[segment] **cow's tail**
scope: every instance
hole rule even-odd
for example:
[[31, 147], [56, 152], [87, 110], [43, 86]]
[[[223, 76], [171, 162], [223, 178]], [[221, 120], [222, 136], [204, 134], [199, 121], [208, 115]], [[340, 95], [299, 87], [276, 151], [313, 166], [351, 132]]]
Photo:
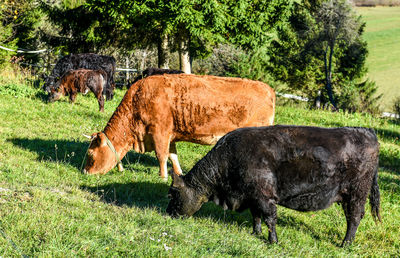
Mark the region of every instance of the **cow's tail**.
[[377, 221], [381, 222], [380, 209], [380, 193], [378, 183], [378, 168], [376, 168], [371, 187], [369, 199], [370, 201], [371, 211], [374, 221], [377, 222]]

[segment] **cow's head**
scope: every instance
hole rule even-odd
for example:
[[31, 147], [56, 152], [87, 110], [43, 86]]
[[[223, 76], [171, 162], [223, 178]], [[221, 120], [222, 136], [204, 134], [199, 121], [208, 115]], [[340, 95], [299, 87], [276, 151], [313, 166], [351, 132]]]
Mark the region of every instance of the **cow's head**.
[[200, 193], [194, 188], [187, 186], [184, 180], [184, 177], [177, 175], [173, 172], [171, 174], [173, 180], [170, 188], [168, 193], [168, 197], [170, 201], [166, 210], [169, 215], [173, 217], [180, 216], [191, 216], [201, 208], [202, 204], [208, 201], [208, 199], [205, 195]]
[[62, 89], [61, 87], [56, 87], [58, 88], [53, 87], [49, 89], [48, 100], [49, 102], [53, 102], [59, 100], [63, 94]]
[[44, 81], [45, 81], [43, 86], [43, 90], [47, 92], [48, 93], [50, 93], [50, 90], [55, 87], [55, 82], [56, 84], [57, 79], [56, 77], [49, 75], [51, 76], [48, 76], [44, 75]]
[[83, 172], [87, 174], [105, 174], [115, 166], [117, 162], [116, 157], [111, 148], [107, 145], [107, 141], [106, 136], [102, 131], [98, 133], [94, 133], [91, 137], [91, 142], [88, 150], [86, 164]]

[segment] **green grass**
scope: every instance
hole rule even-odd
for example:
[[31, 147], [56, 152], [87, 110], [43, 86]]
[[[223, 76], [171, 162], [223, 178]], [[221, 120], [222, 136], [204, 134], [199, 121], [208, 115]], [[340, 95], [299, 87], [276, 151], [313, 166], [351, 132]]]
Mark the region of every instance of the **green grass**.
[[368, 43], [369, 55], [367, 59], [367, 66], [369, 70], [368, 76], [376, 82], [378, 87], [378, 92], [384, 94], [381, 103], [385, 111], [392, 111], [393, 103], [394, 99], [400, 96], [400, 78], [399, 74], [400, 68], [400, 7], [359, 7], [357, 9], [358, 13], [362, 15], [363, 19], [366, 23], [365, 38]]
[[[105, 113], [99, 113], [96, 99], [92, 96], [78, 96], [77, 102], [72, 106], [66, 99], [51, 104], [43, 103], [41, 92], [35, 91], [20, 96], [0, 94], [0, 256], [5, 257], [26, 255], [37, 257], [65, 257], [86, 256], [97, 257], [134, 256], [191, 257], [195, 256], [218, 257], [241, 256], [261, 257], [268, 256], [386, 256], [400, 256], [400, 146], [399, 139], [400, 125], [395, 121], [380, 119], [367, 115], [314, 111], [288, 106], [277, 106], [276, 123], [281, 124], [313, 125], [329, 127], [344, 126], [363, 126], [376, 128], [381, 145], [379, 180], [383, 222], [375, 226], [367, 204], [366, 214], [360, 225], [354, 244], [345, 248], [338, 248], [345, 234], [346, 224], [341, 207], [337, 204], [324, 211], [303, 213], [279, 207], [277, 232], [280, 243], [272, 246], [266, 242], [267, 228], [263, 225], [264, 237], [251, 236], [252, 228], [250, 212], [238, 213], [224, 210], [211, 203], [204, 205], [200, 211], [189, 219], [171, 219], [166, 214], [168, 183], [162, 182], [158, 176], [158, 164], [153, 153], [143, 155], [131, 152], [124, 159], [125, 172], [121, 173], [115, 169], [103, 176], [88, 176], [81, 173], [82, 161], [89, 143], [82, 135], [102, 130], [124, 94], [118, 89], [114, 100], [105, 104]], [[178, 149], [182, 168], [187, 172], [211, 147], [179, 142]]]

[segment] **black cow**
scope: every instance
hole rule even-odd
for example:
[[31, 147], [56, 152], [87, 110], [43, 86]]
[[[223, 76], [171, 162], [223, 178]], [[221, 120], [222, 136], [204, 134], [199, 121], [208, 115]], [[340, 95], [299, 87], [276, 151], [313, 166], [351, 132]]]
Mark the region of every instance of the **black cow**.
[[167, 69], [155, 68], [147, 68], [139, 75], [132, 81], [134, 82], [129, 82], [128, 88], [133, 84], [139, 80], [146, 77], [153, 75], [170, 74], [180, 74], [184, 72], [180, 70]]
[[261, 233], [261, 218], [263, 218], [269, 229], [269, 239], [271, 243], [278, 241], [275, 229], [277, 218], [276, 204], [299, 211], [313, 211], [325, 209], [335, 202], [342, 203], [347, 223], [347, 232], [341, 246], [352, 242], [359, 224], [364, 214], [364, 206], [369, 192], [372, 216], [380, 221], [380, 195], [377, 181], [379, 146], [376, 135], [372, 129], [360, 128], [326, 128], [291, 126], [272, 126], [270, 127], [251, 127], [238, 129], [229, 133], [219, 140], [212, 150], [195, 165], [186, 176], [178, 176], [172, 173], [173, 182], [169, 191], [170, 201], [166, 212], [172, 216], [183, 215], [191, 216], [207, 201], [212, 200], [225, 208], [240, 211], [249, 208], [253, 216], [253, 229], [256, 234]]
[[57, 64], [56, 64], [51, 73], [47, 78], [43, 87], [46, 92], [50, 93], [53, 87], [53, 91], [57, 90], [55, 85], [58, 80], [66, 73], [71, 70], [82, 69], [99, 70], [103, 70], [107, 75], [107, 82], [106, 86], [103, 90], [103, 95], [106, 95], [106, 100], [111, 100], [113, 97], [115, 86], [114, 79], [114, 75], [116, 67], [116, 63], [114, 57], [101, 55], [90, 53], [84, 53], [80, 54], [73, 54], [65, 56], [58, 60]]

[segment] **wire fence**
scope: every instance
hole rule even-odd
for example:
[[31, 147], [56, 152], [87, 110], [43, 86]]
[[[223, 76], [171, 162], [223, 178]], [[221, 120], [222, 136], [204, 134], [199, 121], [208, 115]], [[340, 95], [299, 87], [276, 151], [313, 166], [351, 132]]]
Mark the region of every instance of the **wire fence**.
[[[136, 75], [143, 72], [137, 69], [128, 67], [117, 67], [115, 77], [114, 75], [116, 85], [122, 88], [126, 85], [128, 87], [132, 77], [132, 75], [136, 77]], [[38, 69], [32, 72], [32, 75], [39, 80], [41, 76], [50, 72], [51, 68], [57, 64], [47, 62], [44, 60], [45, 64], [31, 63], [24, 62], [20, 61], [11, 61], [13, 62], [26, 67], [33, 67]], [[10, 52], [18, 53], [33, 54], [40, 54], [47, 53], [48, 55], [53, 51], [49, 49], [33, 50], [22, 49], [20, 48], [15, 50], [4, 46], [0, 45], [0, 49]], [[10, 60], [5, 59], [9, 62]]]
[[[129, 87], [132, 78], [131, 74], [135, 74], [135, 76], [142, 72], [138, 69], [126, 67], [118, 67], [116, 69], [115, 82], [118, 87], [123, 88], [124, 86]], [[52, 51], [47, 49], [37, 50], [32, 50], [20, 49], [14, 50], [0, 45], [0, 49], [12, 52], [21, 53], [37, 54], [41, 53], [50, 52]], [[280, 96], [284, 98], [291, 99], [304, 102], [307, 102], [311, 101], [307, 98], [291, 94], [276, 92], [277, 96]], [[50, 64], [44, 65], [21, 62], [17, 63], [27, 66], [41, 68], [47, 68], [44, 70], [50, 70], [46, 69], [57, 64]], [[380, 117], [400, 118], [400, 115], [388, 112], [382, 112]], [[42, 74], [34, 74], [37, 78], [45, 72], [49, 72], [47, 71], [42, 71], [41, 70]]]

